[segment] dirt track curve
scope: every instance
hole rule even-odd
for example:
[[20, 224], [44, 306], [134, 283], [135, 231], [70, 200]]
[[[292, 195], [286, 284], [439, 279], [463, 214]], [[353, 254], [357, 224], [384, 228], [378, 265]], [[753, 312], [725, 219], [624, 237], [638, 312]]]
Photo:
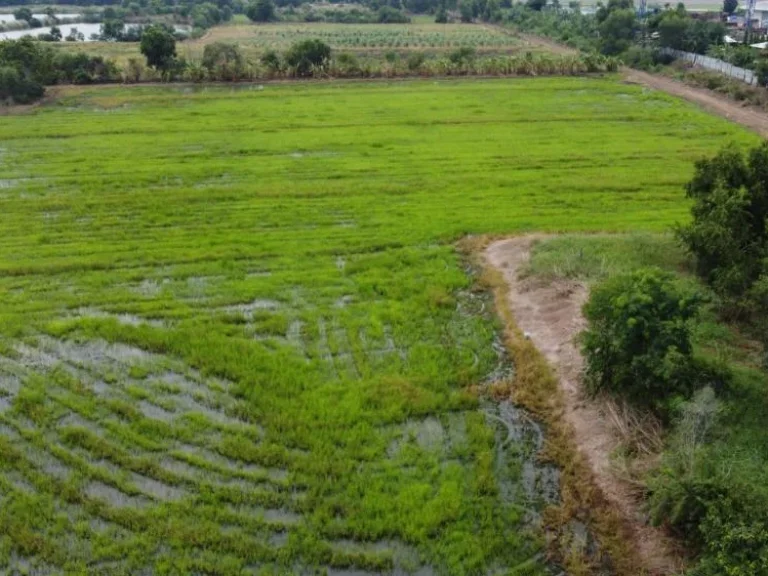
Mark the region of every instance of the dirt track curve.
[[611, 456], [619, 445], [619, 440], [606, 415], [601, 402], [587, 398], [583, 392], [581, 378], [583, 359], [574, 339], [586, 324], [580, 310], [588, 295], [587, 286], [577, 282], [556, 281], [547, 284], [529, 279], [520, 279], [519, 274], [529, 260], [533, 242], [546, 237], [541, 235], [528, 235], [493, 242], [486, 250], [485, 259], [502, 274], [508, 289], [508, 304], [517, 325], [526, 334], [545, 357], [557, 375], [565, 404], [564, 417], [572, 428], [577, 446], [586, 459], [594, 475], [596, 485], [607, 499], [620, 513], [647, 572], [655, 576], [678, 574], [681, 568], [672, 543], [661, 531], [648, 525], [631, 487], [612, 471]]
[[[638, 84], [676, 96], [698, 105], [709, 112], [744, 126], [756, 132], [762, 136], [768, 139], [768, 113], [751, 107], [745, 106], [726, 97], [709, 90], [689, 86], [684, 83], [665, 77], [627, 68], [623, 72], [625, 80], [630, 83]], [[569, 47], [558, 44], [551, 40], [530, 34], [520, 33], [519, 36], [528, 44], [545, 48], [557, 54], [576, 54], [575, 50]]]
[[768, 114], [757, 109], [744, 106], [725, 97], [705, 89], [691, 87], [672, 79], [635, 70], [627, 70], [624, 75], [627, 82], [643, 85], [684, 99], [700, 106], [711, 113], [721, 116], [731, 121], [742, 125], [753, 130], [764, 137], [768, 137]]

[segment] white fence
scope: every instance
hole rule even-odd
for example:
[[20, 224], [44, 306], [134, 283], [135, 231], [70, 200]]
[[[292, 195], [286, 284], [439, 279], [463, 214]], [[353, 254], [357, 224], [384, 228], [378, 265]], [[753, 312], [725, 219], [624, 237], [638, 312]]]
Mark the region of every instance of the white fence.
[[663, 48], [662, 52], [690, 62], [695, 65], [719, 72], [723, 74], [751, 85], [757, 85], [758, 81], [756, 75], [750, 70], [738, 67], [718, 59], [698, 54], [686, 52], [669, 48]]

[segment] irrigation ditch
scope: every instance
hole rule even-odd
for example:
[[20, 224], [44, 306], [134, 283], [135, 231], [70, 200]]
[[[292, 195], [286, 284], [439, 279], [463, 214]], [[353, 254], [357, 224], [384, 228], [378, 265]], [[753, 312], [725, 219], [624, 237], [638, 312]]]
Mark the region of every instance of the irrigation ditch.
[[[548, 572], [554, 576], [586, 574], [608, 576], [626, 573], [615, 569], [612, 553], [624, 553], [602, 545], [589, 509], [572, 506], [573, 493], [590, 487], [573, 485], [573, 459], [578, 459], [578, 454], [571, 445], [563, 451], [559, 437], [560, 427], [551, 427], [551, 415], [530, 399], [519, 385], [530, 369], [529, 362], [521, 353], [513, 338], [520, 337], [526, 350], [536, 352], [527, 335], [518, 330], [500, 296], [506, 293], [505, 286], [484, 254], [491, 238], [465, 238], [458, 245], [465, 259], [465, 273], [476, 281], [473, 290], [462, 296], [476, 303], [470, 307], [489, 322], [495, 322], [497, 330], [493, 345], [497, 360], [495, 367], [478, 386], [481, 410], [495, 436], [495, 471], [501, 499], [506, 503], [513, 503], [525, 508], [525, 524], [528, 529], [541, 533], [546, 541], [546, 551], [533, 560], [546, 562]], [[550, 373], [542, 373], [544, 389], [549, 389], [552, 382]], [[458, 308], [471, 308], [460, 301]]]

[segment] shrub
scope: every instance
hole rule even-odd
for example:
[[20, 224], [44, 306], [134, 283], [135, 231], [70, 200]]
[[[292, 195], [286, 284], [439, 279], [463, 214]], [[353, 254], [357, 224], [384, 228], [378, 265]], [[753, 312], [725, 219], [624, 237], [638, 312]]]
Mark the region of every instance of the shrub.
[[407, 66], [410, 71], [415, 71], [419, 70], [425, 61], [426, 58], [424, 54], [420, 52], [412, 52], [407, 59]]
[[692, 400], [682, 405], [677, 423], [669, 441], [669, 447], [661, 467], [649, 483], [651, 518], [656, 525], [665, 524], [693, 547], [699, 547], [704, 539], [698, 528], [708, 512], [706, 502], [726, 494], [714, 471], [713, 460], [707, 453], [707, 443], [721, 411], [721, 407], [712, 388], [706, 387], [695, 394]]
[[237, 80], [242, 78], [244, 74], [244, 59], [237, 45], [220, 42], [215, 42], [205, 46], [202, 61], [202, 66], [207, 70], [209, 78], [213, 78], [219, 80]]
[[293, 44], [285, 55], [285, 60], [288, 66], [293, 69], [296, 75], [301, 76], [308, 76], [312, 75], [314, 69], [324, 66], [330, 60], [331, 54], [331, 47], [319, 40], [315, 39], [310, 39]]
[[758, 82], [761, 86], [768, 86], [768, 58], [764, 57], [760, 57], [754, 65], [755, 72], [757, 76]]
[[57, 76], [57, 72], [53, 63], [54, 51], [48, 46], [33, 40], [29, 37], [25, 37], [18, 40], [9, 40], [0, 42], [0, 103], [6, 102], [17, 103], [28, 103], [42, 96], [44, 92], [43, 85], [55, 83]]
[[274, 50], [268, 50], [261, 56], [260, 60], [261, 64], [265, 66], [270, 72], [274, 73], [279, 72], [282, 66], [281, 62], [280, 57]]
[[357, 58], [354, 54], [348, 53], [341, 53], [336, 58], [336, 64], [343, 75], [357, 75], [360, 71], [360, 66]]
[[763, 484], [754, 480], [761, 477], [762, 462], [747, 455], [734, 453], [731, 445], [717, 443], [723, 430], [717, 425], [721, 414], [728, 416], [728, 410], [723, 410], [712, 389], [706, 388], [697, 393], [692, 400], [683, 406], [660, 469], [649, 482], [651, 518], [655, 524], [664, 524], [686, 542], [699, 559], [697, 566], [689, 572], [689, 576], [750, 576], [768, 573], [768, 493]]
[[138, 58], [129, 58], [123, 72], [123, 80], [128, 83], [138, 83], [144, 78], [146, 69], [144, 63]]
[[649, 70], [657, 66], [665, 66], [670, 64], [675, 60], [672, 55], [666, 54], [657, 49], [638, 46], [631, 46], [622, 57], [622, 59], [626, 65], [636, 69]]
[[661, 414], [667, 414], [670, 398], [690, 396], [696, 384], [696, 364], [693, 360], [690, 336], [690, 321], [698, 311], [700, 299], [698, 295], [685, 290], [670, 275], [652, 267], [613, 278], [594, 289], [584, 309], [589, 328], [582, 334], [583, 350], [586, 361], [586, 384], [591, 393], [607, 392], [625, 395], [631, 400], [654, 409]]
[[41, 97], [44, 93], [44, 89], [42, 85], [27, 78], [18, 69], [8, 66], [4, 66], [0, 65], [0, 104], [6, 102], [23, 104], [31, 102]]
[[727, 494], [715, 500], [708, 502], [707, 513], [699, 528], [704, 540], [702, 560], [691, 576], [751, 576], [768, 574], [768, 501], [758, 496], [749, 485], [737, 490], [730, 479], [725, 478], [728, 488]]
[[91, 56], [81, 53], [69, 53], [63, 52], [56, 55], [54, 59], [54, 65], [58, 73], [56, 81], [60, 83], [88, 84], [113, 82], [119, 79], [120, 74], [114, 62], [106, 60], [100, 56]]
[[251, 20], [255, 22], [268, 22], [275, 19], [275, 6], [273, 0], [257, 0], [248, 5], [245, 11], [246, 16]]
[[387, 5], [380, 7], [377, 13], [377, 22], [382, 23], [407, 23], [411, 20], [403, 12]]
[[161, 25], [153, 25], [146, 28], [141, 38], [140, 49], [141, 53], [146, 57], [147, 65], [159, 70], [165, 70], [170, 68], [176, 55], [175, 38], [171, 32]]
[[472, 47], [466, 46], [462, 46], [454, 51], [449, 55], [449, 59], [452, 63], [457, 64], [462, 64], [470, 61], [474, 59], [476, 55], [476, 50]]

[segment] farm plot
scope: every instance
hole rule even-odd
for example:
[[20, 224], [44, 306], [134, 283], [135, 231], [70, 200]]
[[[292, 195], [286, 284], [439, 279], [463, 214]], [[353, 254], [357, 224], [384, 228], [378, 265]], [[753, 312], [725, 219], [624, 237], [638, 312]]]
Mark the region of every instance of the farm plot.
[[512, 50], [520, 48], [524, 41], [498, 28], [481, 25], [453, 24], [367, 24], [361, 25], [314, 23], [282, 23], [278, 24], [240, 26], [223, 26], [212, 29], [205, 42], [236, 39], [247, 45], [253, 45], [263, 51], [271, 49], [280, 50], [286, 49], [295, 42], [308, 38], [319, 38], [335, 49], [352, 51], [406, 49], [439, 50], [465, 46], [481, 50]]
[[557, 472], [537, 460], [542, 431], [510, 405], [486, 399], [483, 386], [512, 377], [487, 302], [452, 243], [465, 235], [536, 229], [660, 229], [686, 214], [681, 186], [690, 175], [692, 160], [729, 142], [748, 143], [757, 138], [666, 96], [604, 78], [510, 81], [293, 84], [244, 88], [83, 88], [29, 114], [0, 118], [0, 208], [4, 249], [0, 255], [0, 562], [2, 570], [38, 569], [43, 573], [291, 573], [324, 570], [335, 575], [549, 573], [537, 527], [541, 508], [557, 500]]
[[[417, 51], [440, 54], [462, 47], [470, 47], [480, 54], [509, 54], [528, 51], [540, 52], [541, 48], [532, 45], [511, 33], [492, 26], [469, 24], [435, 24], [431, 23], [391, 24], [278, 23], [257, 25], [226, 25], [212, 28], [203, 38], [180, 43], [177, 48], [179, 53], [189, 60], [198, 60], [202, 58], [204, 47], [213, 42], [236, 43], [247, 57], [256, 58], [268, 50], [284, 51], [295, 42], [310, 38], [317, 38], [329, 44], [335, 52], [351, 52], [361, 56], [382, 54], [391, 51], [402, 53]], [[55, 46], [62, 50], [95, 53], [124, 62], [130, 57], [141, 58], [137, 43], [107, 43], [80, 45], [64, 43]]]

